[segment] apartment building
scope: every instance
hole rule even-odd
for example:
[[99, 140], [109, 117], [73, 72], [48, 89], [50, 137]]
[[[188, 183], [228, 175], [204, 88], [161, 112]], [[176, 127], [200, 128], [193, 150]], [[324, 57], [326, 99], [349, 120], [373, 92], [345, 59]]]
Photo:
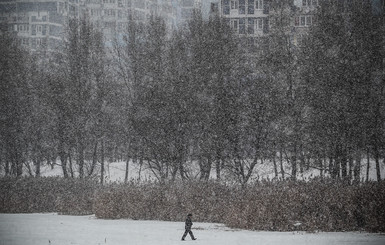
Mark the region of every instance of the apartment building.
[[236, 33], [242, 36], [255, 37], [262, 36], [268, 32], [268, 17], [269, 13], [268, 4], [265, 3], [265, 0], [220, 0], [217, 8], [220, 13], [219, 14], [226, 20]]
[[176, 28], [177, 24], [178, 3], [177, 0], [83, 0], [81, 5], [82, 13], [88, 15], [92, 22], [102, 30], [106, 39], [108, 40], [112, 38], [117, 34], [122, 33], [126, 30], [129, 20], [131, 19], [137, 22], [144, 22], [149, 20], [152, 15], [155, 15], [163, 17], [169, 30]]
[[177, 28], [190, 18], [194, 8], [200, 8], [200, 0], [4, 0], [0, 2], [0, 23], [7, 24], [10, 31], [16, 31], [22, 45], [33, 51], [46, 50], [57, 50], [62, 43], [62, 39], [64, 35], [66, 23], [69, 18], [78, 17], [86, 15], [97, 28], [103, 32], [106, 45], [109, 45], [114, 38], [125, 31], [130, 19], [139, 22], [147, 22], [152, 15], [162, 16], [165, 19], [168, 30], [172, 30]]
[[0, 2], [0, 23], [8, 26], [8, 30], [16, 32], [22, 45], [34, 51], [50, 49], [54, 50], [61, 46], [65, 23], [68, 18], [79, 16], [79, 4], [78, 0], [6, 0]]

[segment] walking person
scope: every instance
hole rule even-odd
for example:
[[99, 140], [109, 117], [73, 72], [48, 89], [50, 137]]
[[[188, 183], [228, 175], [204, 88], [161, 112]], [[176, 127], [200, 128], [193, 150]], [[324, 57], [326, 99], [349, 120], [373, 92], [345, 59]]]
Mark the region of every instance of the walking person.
[[196, 239], [193, 234], [191, 230], [192, 228], [193, 223], [192, 222], [191, 217], [192, 219], [192, 214], [188, 214], [185, 222], [185, 231], [183, 235], [181, 240], [184, 241], [186, 236], [188, 235], [186, 234], [189, 234], [192, 240], [196, 240]]

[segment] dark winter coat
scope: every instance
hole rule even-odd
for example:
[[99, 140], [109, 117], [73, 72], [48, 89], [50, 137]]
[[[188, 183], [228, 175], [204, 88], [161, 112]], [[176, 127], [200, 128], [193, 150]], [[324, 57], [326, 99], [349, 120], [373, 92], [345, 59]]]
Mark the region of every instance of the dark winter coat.
[[187, 217], [186, 221], [185, 222], [185, 230], [191, 230], [193, 224], [190, 217]]

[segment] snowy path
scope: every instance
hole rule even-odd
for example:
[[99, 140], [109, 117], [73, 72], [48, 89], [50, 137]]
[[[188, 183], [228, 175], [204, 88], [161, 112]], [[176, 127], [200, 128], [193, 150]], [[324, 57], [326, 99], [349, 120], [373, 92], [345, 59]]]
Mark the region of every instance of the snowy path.
[[314, 245], [323, 244], [327, 245], [338, 244], [356, 244], [385, 245], [385, 234], [375, 234], [348, 232], [342, 233], [318, 233], [314, 234], [285, 232], [256, 232], [230, 229], [220, 224], [194, 223], [194, 233], [199, 240], [191, 241], [188, 235], [185, 242], [179, 241], [184, 230], [184, 224], [176, 222], [122, 220], [103, 220], [97, 219], [93, 216], [63, 216], [55, 214], [0, 214], [0, 245], [71, 245], [75, 244], [88, 245], [166, 245], [183, 244], [232, 245], [291, 245], [306, 244]]

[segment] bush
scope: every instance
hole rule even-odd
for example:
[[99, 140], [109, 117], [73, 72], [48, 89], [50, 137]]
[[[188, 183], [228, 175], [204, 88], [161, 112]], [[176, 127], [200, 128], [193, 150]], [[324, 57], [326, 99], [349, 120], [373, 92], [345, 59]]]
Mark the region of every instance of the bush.
[[150, 219], [172, 221], [180, 221], [185, 219], [187, 213], [193, 212], [195, 218], [201, 221], [214, 222], [220, 222], [223, 218], [225, 208], [223, 195], [228, 191], [224, 186], [207, 182], [184, 182], [160, 184], [150, 182], [138, 184], [133, 183], [127, 184], [116, 184], [106, 187], [97, 193], [94, 210], [97, 217], [102, 218], [125, 218], [149, 220]]
[[236, 194], [231, 210], [224, 221], [227, 225], [232, 227], [256, 230], [268, 230], [289, 231], [296, 230], [315, 231], [319, 230], [324, 231], [355, 231], [359, 230], [376, 231], [385, 231], [385, 182], [363, 183], [359, 185], [348, 185], [341, 182], [329, 182], [311, 181], [309, 182], [283, 182], [260, 184], [246, 189]]
[[193, 181], [163, 184], [149, 183], [112, 185], [100, 190], [95, 197], [95, 215], [100, 218], [126, 218], [137, 219], [183, 221], [187, 213], [192, 212], [195, 220], [203, 222], [215, 222], [224, 223], [230, 227], [255, 230], [293, 231], [297, 230], [312, 231], [354, 231], [358, 230], [377, 231], [385, 231], [385, 198], [385, 183], [365, 183], [358, 185], [348, 185], [341, 182], [316, 181], [304, 182], [265, 182], [243, 188], [228, 186], [214, 182], [197, 182]]
[[0, 178], [0, 212], [5, 213], [29, 213], [52, 212], [58, 212], [64, 214], [72, 214], [74, 215], [89, 214], [93, 213], [92, 208], [94, 192], [98, 186], [94, 181], [75, 179], [67, 179], [56, 177], [44, 177], [40, 178]]
[[97, 182], [88, 180], [55, 178], [20, 178], [16, 179], [6, 178], [0, 179], [0, 212], [11, 213], [57, 212], [63, 214], [81, 215], [94, 213], [98, 218], [111, 219], [119, 219], [123, 218], [147, 220], [183, 221], [188, 213], [193, 213], [195, 221], [223, 223], [231, 227], [254, 230], [292, 231], [296, 230], [313, 231], [355, 231], [364, 230], [372, 232], [385, 232], [385, 182], [373, 182], [350, 185], [342, 182], [324, 181], [315, 180], [307, 182], [261, 182], [241, 188], [237, 186], [230, 186], [212, 181], [190, 181], [166, 183], [148, 182], [144, 183], [112, 184], [101, 187]]

